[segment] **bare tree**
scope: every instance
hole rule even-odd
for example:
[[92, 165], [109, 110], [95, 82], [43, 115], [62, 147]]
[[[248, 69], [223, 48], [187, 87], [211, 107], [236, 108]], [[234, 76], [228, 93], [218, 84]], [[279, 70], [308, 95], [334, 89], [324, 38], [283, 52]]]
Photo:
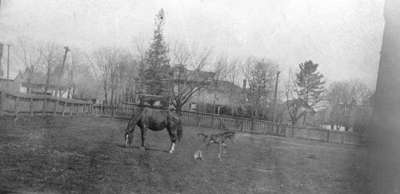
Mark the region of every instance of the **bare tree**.
[[246, 89], [248, 102], [250, 102], [252, 111], [251, 115], [252, 117], [257, 116], [264, 110], [265, 111], [271, 99], [271, 95], [273, 92], [274, 77], [277, 70], [277, 66], [263, 59], [248, 58], [245, 65], [243, 70], [245, 78], [248, 82], [249, 87]]
[[42, 45], [41, 49], [43, 54], [43, 64], [45, 71], [46, 75], [45, 88], [45, 93], [46, 95], [49, 89], [50, 85], [50, 84], [54, 84], [54, 80], [51, 79], [52, 73], [56, 67], [56, 66], [60, 64], [62, 56], [63, 51], [62, 47], [61, 47], [57, 45], [53, 42], [48, 42], [43, 45]]
[[172, 63], [174, 63], [172, 84], [171, 91], [171, 98], [172, 104], [175, 108], [178, 114], [181, 114], [182, 109], [185, 104], [189, 101], [194, 94], [204, 88], [208, 87], [216, 77], [218, 77], [220, 70], [218, 67], [212, 71], [204, 71], [209, 63], [211, 51], [210, 49], [198, 49], [198, 47], [193, 46], [189, 48], [187, 45], [181, 44], [175, 44], [175, 46], [172, 50]]
[[239, 68], [242, 64], [242, 61], [238, 58], [233, 58], [235, 59], [230, 59], [228, 62], [228, 67], [226, 75], [227, 76], [226, 79], [234, 84], [237, 84], [238, 81], [240, 76], [239, 71], [240, 71]]
[[[43, 54], [44, 54], [41, 48], [36, 46], [36, 44], [32, 41], [24, 37], [20, 37], [17, 41], [16, 48], [16, 52], [17, 60], [21, 61], [24, 66], [25, 70], [24, 70], [27, 74], [26, 82], [30, 84], [33, 78], [34, 73], [40, 71], [41, 65], [43, 61], [42, 61], [44, 58]], [[29, 89], [27, 92], [30, 93]]]
[[68, 91], [68, 97], [80, 98], [84, 99], [93, 98], [97, 97], [99, 87], [102, 82], [99, 82], [99, 73], [97, 67], [92, 58], [88, 54], [77, 48], [71, 48], [70, 56], [65, 64], [64, 78], [64, 84], [70, 86], [68, 87], [73, 89]]
[[296, 91], [298, 90], [297, 85], [294, 80], [293, 77], [292, 72], [293, 71], [289, 70], [289, 77], [286, 86], [285, 97], [286, 95], [286, 102], [285, 102], [287, 113], [289, 117], [290, 122], [292, 125], [296, 125], [296, 124], [300, 119], [301, 118], [305, 116], [307, 110], [312, 110], [312, 109], [306, 102], [299, 98]]
[[362, 104], [366, 102], [371, 95], [372, 93], [369, 88], [365, 84], [358, 80], [348, 80], [350, 81], [345, 81], [335, 82], [331, 83], [329, 89], [327, 96], [330, 102], [333, 103], [351, 103], [354, 99], [358, 104]]
[[98, 76], [102, 81], [102, 85], [104, 94], [104, 103], [113, 105], [122, 98], [123, 94], [127, 92], [127, 88], [133, 87], [134, 83], [133, 77], [135, 77], [136, 67], [137, 63], [136, 62], [128, 51], [122, 49], [112, 48], [101, 48], [94, 53], [94, 60], [97, 68], [95, 68]]
[[[327, 98], [331, 107], [331, 110], [329, 116], [329, 121], [331, 124], [332, 129], [335, 124], [338, 129], [340, 126], [344, 126], [347, 131], [352, 124], [353, 117], [359, 117], [359, 115], [356, 115], [362, 113], [365, 115], [364, 112], [368, 112], [368, 108], [368, 101], [372, 93], [366, 85], [358, 80], [351, 80], [345, 81], [335, 82], [331, 83], [327, 94]], [[355, 115], [354, 114], [356, 110], [355, 107], [356, 104], [361, 105], [367, 105], [367, 106], [363, 106], [365, 110], [357, 110], [358, 113]], [[356, 119], [361, 121], [361, 118]]]
[[108, 61], [108, 56], [110, 55], [111, 49], [107, 48], [103, 48], [96, 50], [94, 53], [95, 63], [97, 67], [97, 72], [99, 72], [98, 74], [103, 83], [102, 86], [103, 87], [104, 99], [103, 103], [106, 104], [108, 104], [108, 92], [110, 87], [109, 85], [110, 69], [110, 65]]

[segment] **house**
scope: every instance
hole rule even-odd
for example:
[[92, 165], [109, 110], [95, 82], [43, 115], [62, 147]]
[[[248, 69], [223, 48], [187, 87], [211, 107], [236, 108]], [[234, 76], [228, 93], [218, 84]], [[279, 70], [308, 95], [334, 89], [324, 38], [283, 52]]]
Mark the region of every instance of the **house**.
[[190, 70], [181, 65], [176, 65], [165, 70], [169, 75], [170, 79], [158, 80], [151, 80], [136, 79], [136, 84], [135, 88], [137, 99], [141, 95], [149, 95], [149, 87], [156, 85], [161, 85], [162, 91], [159, 95], [162, 96], [171, 96], [171, 91], [179, 95], [179, 91], [185, 93], [185, 89], [201, 87], [202, 89], [193, 94], [187, 103], [181, 109], [185, 110], [216, 113], [219, 114], [233, 114], [243, 104], [246, 95], [240, 87], [228, 81], [214, 81], [215, 73], [213, 72], [194, 70]]
[[0, 90], [6, 91], [8, 92], [15, 93], [19, 92], [19, 85], [15, 80], [3, 78], [0, 78]]
[[[201, 105], [206, 106], [213, 109], [212, 112], [219, 114], [223, 113], [228, 114], [232, 114], [237, 111], [240, 106], [244, 102], [245, 96], [243, 89], [236, 85], [231, 82], [225, 81], [217, 81], [208, 87], [201, 90], [194, 94], [187, 105], [186, 110], [199, 111]], [[201, 112], [206, 112], [205, 110]], [[206, 107], [202, 109], [206, 109]]]
[[58, 97], [67, 98], [72, 98], [72, 94], [74, 93], [74, 87], [68, 83], [66, 79], [62, 77], [60, 78], [51, 74], [49, 82], [52, 84], [46, 84], [47, 77], [44, 73], [38, 72], [30, 72], [28, 68], [23, 72], [19, 72], [15, 79], [16, 84], [18, 84], [19, 88], [18, 92], [25, 93], [45, 95], [49, 95]]

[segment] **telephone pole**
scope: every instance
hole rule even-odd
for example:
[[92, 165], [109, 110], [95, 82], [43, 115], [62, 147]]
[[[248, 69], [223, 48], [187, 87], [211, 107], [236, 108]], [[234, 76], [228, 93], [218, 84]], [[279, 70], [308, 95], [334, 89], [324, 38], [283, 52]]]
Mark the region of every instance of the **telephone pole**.
[[9, 75], [10, 61], [10, 44], [7, 44], [7, 81], [9, 79]]
[[276, 75], [276, 80], [274, 94], [273, 109], [273, 123], [275, 123], [275, 115], [276, 109], [277, 97], [277, 93], [278, 87], [279, 77], [280, 71], [278, 71]]

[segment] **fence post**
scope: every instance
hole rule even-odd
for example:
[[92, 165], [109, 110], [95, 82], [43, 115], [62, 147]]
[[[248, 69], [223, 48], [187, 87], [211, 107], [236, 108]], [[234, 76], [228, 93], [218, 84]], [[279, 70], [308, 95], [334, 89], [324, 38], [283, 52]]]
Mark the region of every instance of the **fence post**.
[[115, 108], [113, 103], [111, 103], [111, 117], [114, 118], [114, 113], [115, 109], [113, 108]]
[[294, 139], [295, 134], [294, 133], [294, 127], [295, 126], [291, 125], [291, 131], [292, 135], [291, 135]]
[[54, 111], [53, 114], [56, 115], [57, 111], [57, 107], [59, 102], [58, 98], [56, 98], [54, 107]]
[[30, 115], [33, 116], [33, 99], [34, 98], [30, 97], [30, 102], [29, 107]]
[[45, 97], [43, 103], [42, 110], [42, 114], [45, 115], [46, 108], [47, 102], [47, 97]]
[[4, 104], [5, 98], [5, 93], [2, 91], [0, 91], [0, 116], [3, 116], [3, 112], [4, 106], [5, 102]]
[[252, 116], [251, 121], [251, 126], [250, 131], [253, 131], [254, 129], [254, 118]]
[[66, 103], [67, 105], [66, 101], [63, 101], [64, 104], [63, 105], [62, 116], [65, 116]]
[[330, 134], [330, 130], [327, 130], [327, 137], [326, 142], [328, 142], [329, 144]]
[[15, 96], [14, 105], [14, 113], [16, 117], [18, 113], [18, 103], [19, 99], [18, 101], [18, 96]]
[[344, 144], [344, 133], [343, 132], [339, 133], [341, 134], [341, 144]]

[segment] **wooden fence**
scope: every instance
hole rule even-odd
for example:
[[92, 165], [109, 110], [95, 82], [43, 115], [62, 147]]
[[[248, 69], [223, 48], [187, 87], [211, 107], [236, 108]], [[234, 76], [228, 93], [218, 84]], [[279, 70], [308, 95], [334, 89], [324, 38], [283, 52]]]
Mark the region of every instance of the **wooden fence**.
[[0, 91], [0, 115], [13, 115], [17, 116], [22, 114], [27, 115], [80, 115], [89, 114], [93, 112], [93, 106], [90, 101], [86, 101], [70, 99], [65, 99], [57, 98], [50, 96], [40, 95], [18, 94], [14, 94], [2, 91]]
[[[183, 110], [181, 119], [184, 125], [197, 127], [201, 127], [219, 129], [227, 129], [242, 132], [256, 134], [261, 134], [295, 138], [302, 139], [312, 140], [331, 143], [346, 144], [358, 145], [365, 144], [367, 140], [367, 137], [353, 132], [333, 131], [325, 129], [309, 127], [302, 127], [292, 126], [288, 124], [283, 124], [277, 125], [270, 121], [269, 121], [240, 117], [225, 116], [214, 114], [184, 111]], [[103, 115], [114, 116], [123, 119], [129, 119], [129, 118], [137, 104], [121, 104], [114, 107], [100, 105], [94, 106], [94, 112], [98, 115]]]
[[[350, 132], [333, 131], [324, 129], [307, 127], [297, 127], [285, 124], [277, 125], [269, 121], [239, 117], [224, 116], [213, 114], [182, 111], [182, 121], [185, 125], [197, 127], [202, 127], [220, 129], [228, 129], [247, 133], [273, 135], [276, 136], [296, 138], [312, 140], [331, 143], [360, 145], [365, 143], [367, 139], [366, 137], [356, 133]], [[122, 119], [128, 119], [138, 104], [128, 104], [124, 103], [113, 106], [93, 105], [91, 101], [86, 101], [67, 99], [61, 99], [49, 96], [38, 96], [18, 94], [13, 94], [0, 91], [0, 115], [52, 115], [61, 115], [65, 116], [80, 115], [89, 115], [114, 117]]]

